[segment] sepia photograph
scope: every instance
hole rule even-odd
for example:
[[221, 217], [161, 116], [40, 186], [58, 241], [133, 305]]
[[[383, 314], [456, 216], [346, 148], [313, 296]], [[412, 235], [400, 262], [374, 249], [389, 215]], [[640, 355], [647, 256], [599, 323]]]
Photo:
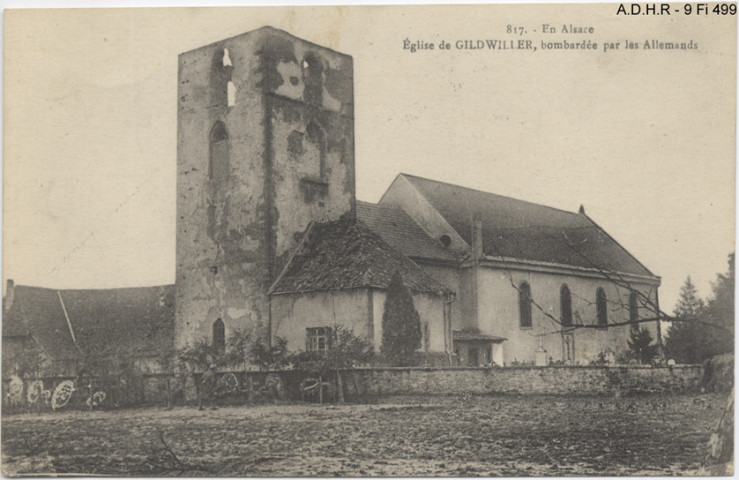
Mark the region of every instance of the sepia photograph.
[[520, 4], [7, 9], [3, 11], [3, 190], [1, 471], [4, 476], [391, 477], [733, 476], [737, 37], [737, 3], [518, 3]]

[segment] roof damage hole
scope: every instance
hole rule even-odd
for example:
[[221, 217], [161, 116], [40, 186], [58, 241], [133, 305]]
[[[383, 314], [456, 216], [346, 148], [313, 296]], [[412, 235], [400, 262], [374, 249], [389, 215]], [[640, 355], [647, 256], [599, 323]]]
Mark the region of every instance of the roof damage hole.
[[210, 86], [213, 105], [224, 106], [228, 105], [229, 89], [226, 85], [232, 80], [233, 67], [227, 47], [222, 50], [216, 50], [213, 55], [211, 63], [211, 81]]
[[224, 48], [223, 53], [222, 65], [225, 67], [231, 67], [233, 66], [229, 55], [229, 51], [228, 48]]
[[228, 81], [227, 86], [227, 106], [231, 107], [235, 105], [236, 103], [236, 88], [233, 82], [232, 81]]
[[293, 86], [297, 86], [299, 82], [299, 78], [295, 76], [291, 76], [290, 78], [290, 82]]

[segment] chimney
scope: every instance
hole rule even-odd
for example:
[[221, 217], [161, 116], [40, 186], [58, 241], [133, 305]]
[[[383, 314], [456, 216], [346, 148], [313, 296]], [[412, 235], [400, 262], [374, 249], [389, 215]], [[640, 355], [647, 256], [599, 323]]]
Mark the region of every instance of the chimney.
[[14, 281], [11, 279], [7, 279], [6, 294], [3, 303], [3, 310], [8, 312], [12, 306], [14, 299]]
[[473, 257], [476, 261], [483, 257], [483, 248], [482, 225], [482, 221], [476, 217], [473, 221], [472, 240], [472, 249]]
[[585, 209], [583, 205], [581, 204], [579, 208], [579, 214], [585, 214]]

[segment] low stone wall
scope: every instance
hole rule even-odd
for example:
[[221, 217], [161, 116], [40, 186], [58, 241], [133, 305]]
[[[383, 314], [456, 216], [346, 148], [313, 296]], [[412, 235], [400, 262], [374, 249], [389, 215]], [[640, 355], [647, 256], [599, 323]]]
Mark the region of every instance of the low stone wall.
[[[670, 367], [614, 366], [523, 366], [499, 368], [423, 367], [404, 368], [382, 367], [340, 370], [344, 397], [361, 401], [369, 396], [396, 395], [454, 395], [462, 393], [485, 394], [505, 394], [606, 395], [638, 393], [677, 392], [699, 390], [704, 384], [704, 367], [700, 365], [679, 365]], [[197, 383], [199, 375], [144, 374], [136, 377], [97, 377], [93, 379], [93, 392], [104, 391], [107, 399], [98, 407], [104, 409], [145, 405], [167, 405], [169, 397], [174, 405], [197, 402]], [[220, 403], [239, 404], [255, 401], [273, 401], [266, 385], [268, 376], [278, 376], [285, 388], [280, 399], [315, 401], [315, 391], [307, 392], [301, 390], [301, 382], [311, 374], [298, 371], [217, 373], [217, 376], [232, 375], [238, 380], [235, 390], [217, 398]], [[40, 399], [31, 405], [27, 394], [31, 384], [40, 381], [48, 396], [63, 380], [75, 381], [74, 377], [47, 377], [23, 380], [23, 388], [14, 394], [10, 392], [10, 379], [3, 379], [3, 412], [38, 410], [49, 410], [49, 404]], [[87, 409], [86, 401], [90, 392], [83, 386], [78, 386], [65, 409]], [[324, 379], [324, 399], [334, 401], [338, 380], [333, 373]]]
[[639, 393], [680, 392], [698, 389], [703, 375], [703, 367], [699, 365], [679, 365], [668, 367], [626, 366], [549, 366], [545, 367], [527, 366], [496, 368], [367, 368], [341, 371], [349, 396], [419, 394], [440, 395], [464, 393], [487, 394], [556, 394], [605, 395]]

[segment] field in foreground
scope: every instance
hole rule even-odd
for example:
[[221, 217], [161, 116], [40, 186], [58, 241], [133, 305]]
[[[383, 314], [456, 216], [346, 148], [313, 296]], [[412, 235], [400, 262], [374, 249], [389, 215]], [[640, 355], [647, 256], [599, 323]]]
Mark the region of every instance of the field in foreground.
[[716, 424], [726, 399], [725, 395], [679, 395], [624, 398], [521, 396], [400, 397], [388, 398], [376, 405], [300, 405], [233, 407], [202, 411], [187, 406], [168, 411], [153, 408], [111, 412], [77, 412], [5, 416], [2, 422], [2, 468], [4, 475], [52, 473], [112, 475], [281, 476], [524, 476], [613, 475], [694, 475], [705, 453], [710, 431]]

